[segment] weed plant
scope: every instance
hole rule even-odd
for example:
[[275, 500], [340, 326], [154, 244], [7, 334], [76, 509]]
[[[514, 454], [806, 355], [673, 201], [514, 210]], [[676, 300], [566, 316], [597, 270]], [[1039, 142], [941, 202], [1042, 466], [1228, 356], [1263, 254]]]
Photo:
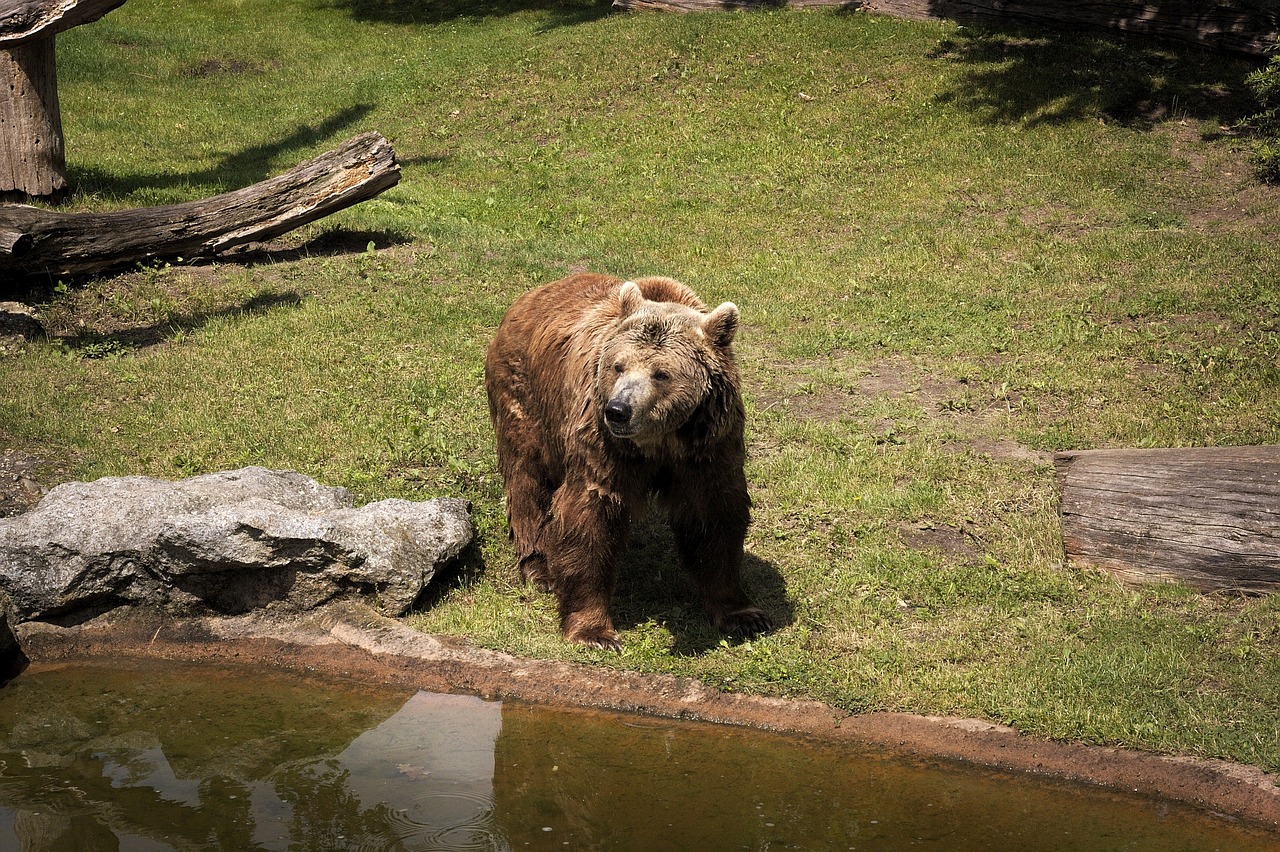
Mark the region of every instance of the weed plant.
[[[426, 0], [133, 0], [97, 22], [60, 36], [58, 63], [74, 209], [101, 210], [195, 199], [265, 178], [366, 129], [389, 136], [404, 170], [397, 188], [270, 245], [209, 266], [172, 263], [27, 291], [53, 336], [0, 357], [0, 443], [48, 458], [67, 477], [137, 474], [176, 477], [251, 464], [298, 470], [369, 499], [455, 494], [473, 501], [478, 543], [409, 620], [419, 628], [522, 654], [696, 677], [723, 689], [821, 699], [846, 712], [893, 710], [986, 717], [1040, 736], [1237, 760], [1280, 772], [1280, 598], [1199, 595], [1178, 585], [1124, 588], [1105, 574], [1064, 561], [1051, 453], [1072, 448], [1280, 444], [1280, 200], [1250, 176], [1243, 144], [1229, 132], [1246, 111], [1244, 78], [1257, 64], [1143, 42], [1016, 31], [996, 32], [830, 11], [665, 16], [612, 14], [598, 1], [437, 3]], [[639, 525], [624, 564], [614, 612], [627, 650], [619, 657], [563, 644], [551, 598], [520, 585], [508, 544], [482, 381], [483, 352], [504, 310], [521, 291], [575, 270], [679, 276], [711, 303], [736, 300], [745, 322], [737, 347], [744, 374], [754, 522], [748, 542], [748, 585], [780, 626], [752, 642], [724, 642], [696, 611], [661, 522]]]
[[1252, 155], [1252, 161], [1260, 178], [1273, 183], [1280, 183], [1280, 39], [1273, 47], [1273, 55], [1265, 66], [1254, 71], [1245, 79], [1258, 101], [1262, 111], [1248, 117], [1242, 124], [1257, 137]]

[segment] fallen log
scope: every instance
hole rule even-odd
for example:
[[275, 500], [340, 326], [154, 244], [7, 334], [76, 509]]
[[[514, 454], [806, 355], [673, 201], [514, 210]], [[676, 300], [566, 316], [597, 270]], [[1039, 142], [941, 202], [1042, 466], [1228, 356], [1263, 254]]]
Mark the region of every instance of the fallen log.
[[29, 234], [0, 228], [0, 256], [21, 257], [31, 250], [34, 240]]
[[1222, 0], [1210, 4], [1189, 0], [981, 0], [613, 0], [614, 10], [706, 11], [817, 7], [832, 7], [915, 20], [950, 20], [968, 24], [1031, 24], [1056, 29], [1120, 31], [1158, 37], [1253, 56], [1266, 55], [1280, 32], [1280, 16], [1275, 3], [1270, 0]]
[[0, 274], [70, 276], [93, 273], [141, 262], [179, 258], [189, 260], [211, 258], [234, 247], [271, 238], [372, 197], [399, 183], [399, 167], [389, 142], [375, 131], [359, 136], [279, 176], [208, 199], [165, 206], [100, 213], [65, 214], [25, 205], [0, 205], [0, 235], [12, 248], [6, 252], [0, 245]]
[[1100, 450], [1057, 453], [1054, 459], [1062, 495], [1061, 511], [1065, 554], [1074, 562], [1102, 566], [1127, 582], [1184, 581], [1203, 591], [1225, 590], [1280, 591], [1280, 446], [1246, 447], [1137, 450]]

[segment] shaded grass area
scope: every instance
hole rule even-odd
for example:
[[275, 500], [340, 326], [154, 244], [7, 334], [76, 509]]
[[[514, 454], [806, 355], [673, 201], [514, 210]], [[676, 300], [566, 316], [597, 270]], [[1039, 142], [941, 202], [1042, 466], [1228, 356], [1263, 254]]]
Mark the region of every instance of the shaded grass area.
[[[60, 460], [78, 478], [131, 472], [173, 477], [250, 464], [296, 469], [369, 499], [457, 494], [473, 501], [479, 544], [412, 623], [512, 652], [699, 677], [721, 688], [818, 698], [850, 712], [877, 709], [986, 716], [1036, 734], [1235, 759], [1280, 771], [1280, 607], [1272, 598], [1201, 597], [1178, 587], [1125, 590], [1102, 574], [1063, 563], [1050, 452], [1066, 448], [1280, 443], [1280, 200], [1251, 181], [1232, 127], [1250, 64], [1142, 42], [965, 29], [830, 12], [614, 17], [599, 3], [480, 4], [130, 0], [124, 8], [58, 39], [61, 92], [76, 210], [186, 201], [260, 180], [366, 129], [389, 136], [404, 167], [402, 183], [382, 196], [237, 259], [211, 266], [161, 265], [31, 293], [53, 338], [0, 358], [0, 436], [6, 445]], [[755, 521], [748, 544], [748, 584], [781, 627], [754, 642], [723, 642], [692, 604], [663, 524], [651, 518], [633, 536], [614, 609], [627, 651], [618, 658], [562, 644], [551, 599], [520, 585], [507, 541], [482, 384], [483, 351], [504, 309], [523, 290], [576, 269], [682, 277], [708, 300], [739, 303]]]

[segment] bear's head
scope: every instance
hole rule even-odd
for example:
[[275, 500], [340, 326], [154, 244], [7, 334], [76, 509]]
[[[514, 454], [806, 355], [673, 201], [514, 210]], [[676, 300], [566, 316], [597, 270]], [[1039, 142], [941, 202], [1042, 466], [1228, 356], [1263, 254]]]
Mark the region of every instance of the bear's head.
[[[643, 450], [656, 449], [709, 403], [725, 407], [729, 400], [715, 398], [736, 391], [736, 375], [731, 347], [738, 326], [739, 314], [735, 304], [727, 301], [708, 313], [678, 302], [647, 300], [636, 282], [623, 282], [618, 292], [618, 321], [601, 348], [597, 369], [599, 403], [604, 426], [615, 437], [629, 439]], [[715, 412], [716, 420], [725, 412]]]

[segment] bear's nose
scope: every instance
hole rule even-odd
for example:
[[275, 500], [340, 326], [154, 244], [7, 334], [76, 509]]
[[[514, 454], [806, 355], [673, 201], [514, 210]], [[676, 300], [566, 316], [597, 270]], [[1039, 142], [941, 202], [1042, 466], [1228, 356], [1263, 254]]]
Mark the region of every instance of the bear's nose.
[[606, 405], [604, 411], [605, 418], [609, 423], [617, 425], [624, 425], [630, 421], [632, 414], [632, 408], [628, 403], [615, 399], [609, 401]]

